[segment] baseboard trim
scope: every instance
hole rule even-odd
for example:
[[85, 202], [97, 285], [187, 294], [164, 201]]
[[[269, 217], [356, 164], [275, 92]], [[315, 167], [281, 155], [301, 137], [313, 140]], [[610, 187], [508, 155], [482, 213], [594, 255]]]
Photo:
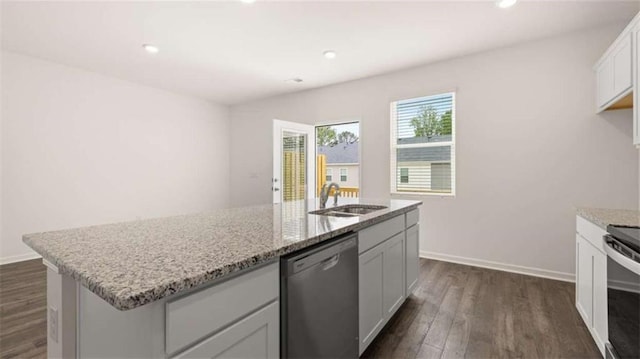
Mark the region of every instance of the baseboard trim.
[[427, 251], [420, 251], [420, 257], [455, 263], [479, 267], [503, 271], [526, 275], [575, 283], [575, 274], [547, 270], [543, 269], [516, 265], [485, 260], [451, 255]]
[[0, 265], [8, 264], [18, 262], [35, 259], [41, 258], [41, 256], [34, 252], [33, 253], [29, 253], [20, 255], [5, 257], [0, 258]]

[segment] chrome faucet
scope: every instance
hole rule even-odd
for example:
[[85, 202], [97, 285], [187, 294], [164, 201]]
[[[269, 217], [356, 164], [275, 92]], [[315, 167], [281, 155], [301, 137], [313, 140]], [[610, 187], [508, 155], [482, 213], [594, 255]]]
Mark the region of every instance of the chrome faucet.
[[333, 187], [335, 187], [334, 198], [334, 206], [336, 206], [337, 205], [338, 197], [340, 193], [340, 187], [337, 183], [333, 182], [328, 185], [325, 183], [322, 188], [320, 194], [320, 208], [324, 208], [326, 207], [326, 203], [330, 194], [332, 186]]

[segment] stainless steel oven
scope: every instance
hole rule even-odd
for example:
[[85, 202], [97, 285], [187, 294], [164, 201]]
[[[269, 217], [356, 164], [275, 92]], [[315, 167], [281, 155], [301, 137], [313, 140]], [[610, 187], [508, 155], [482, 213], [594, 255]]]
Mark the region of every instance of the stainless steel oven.
[[608, 342], [606, 346], [606, 358], [640, 358], [640, 227], [608, 226], [607, 230], [609, 234], [604, 237], [607, 256], [607, 289], [608, 323]]

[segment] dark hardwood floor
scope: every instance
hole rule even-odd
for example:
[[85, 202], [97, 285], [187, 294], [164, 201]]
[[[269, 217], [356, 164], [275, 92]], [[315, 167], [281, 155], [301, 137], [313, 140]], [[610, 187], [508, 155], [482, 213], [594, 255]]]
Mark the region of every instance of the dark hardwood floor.
[[46, 358], [46, 268], [40, 259], [9, 264], [0, 266], [0, 358]]
[[574, 306], [574, 285], [570, 283], [426, 259], [421, 259], [420, 281], [418, 287], [365, 352], [362, 358], [596, 358], [602, 357]]
[[[451, 358], [456, 357], [479, 358], [599, 358], [600, 354], [574, 307], [574, 286], [569, 283], [425, 259], [421, 259], [420, 281], [418, 287], [363, 355], [364, 358]], [[0, 266], [0, 358], [46, 358], [46, 271], [40, 260], [36, 260]]]

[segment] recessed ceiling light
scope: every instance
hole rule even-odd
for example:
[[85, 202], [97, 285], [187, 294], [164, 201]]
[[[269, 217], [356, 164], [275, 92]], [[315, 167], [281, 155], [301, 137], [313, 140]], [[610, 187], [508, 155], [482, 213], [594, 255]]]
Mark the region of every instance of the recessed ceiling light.
[[328, 59], [334, 59], [337, 55], [338, 54], [334, 51], [332, 50], [328, 50], [323, 52], [323, 56]]
[[293, 78], [285, 80], [286, 83], [293, 83], [295, 84], [304, 82], [303, 81], [303, 79], [299, 78]]
[[255, 2], [257, 0], [239, 0], [242, 2], [247, 4], [251, 4]]
[[504, 8], [502, 9], [508, 8], [516, 4], [517, 0], [497, 0], [496, 2], [496, 6], [500, 7], [498, 8]]
[[143, 47], [148, 53], [155, 54], [159, 52], [159, 48], [153, 45], [149, 44], [143, 44]]

